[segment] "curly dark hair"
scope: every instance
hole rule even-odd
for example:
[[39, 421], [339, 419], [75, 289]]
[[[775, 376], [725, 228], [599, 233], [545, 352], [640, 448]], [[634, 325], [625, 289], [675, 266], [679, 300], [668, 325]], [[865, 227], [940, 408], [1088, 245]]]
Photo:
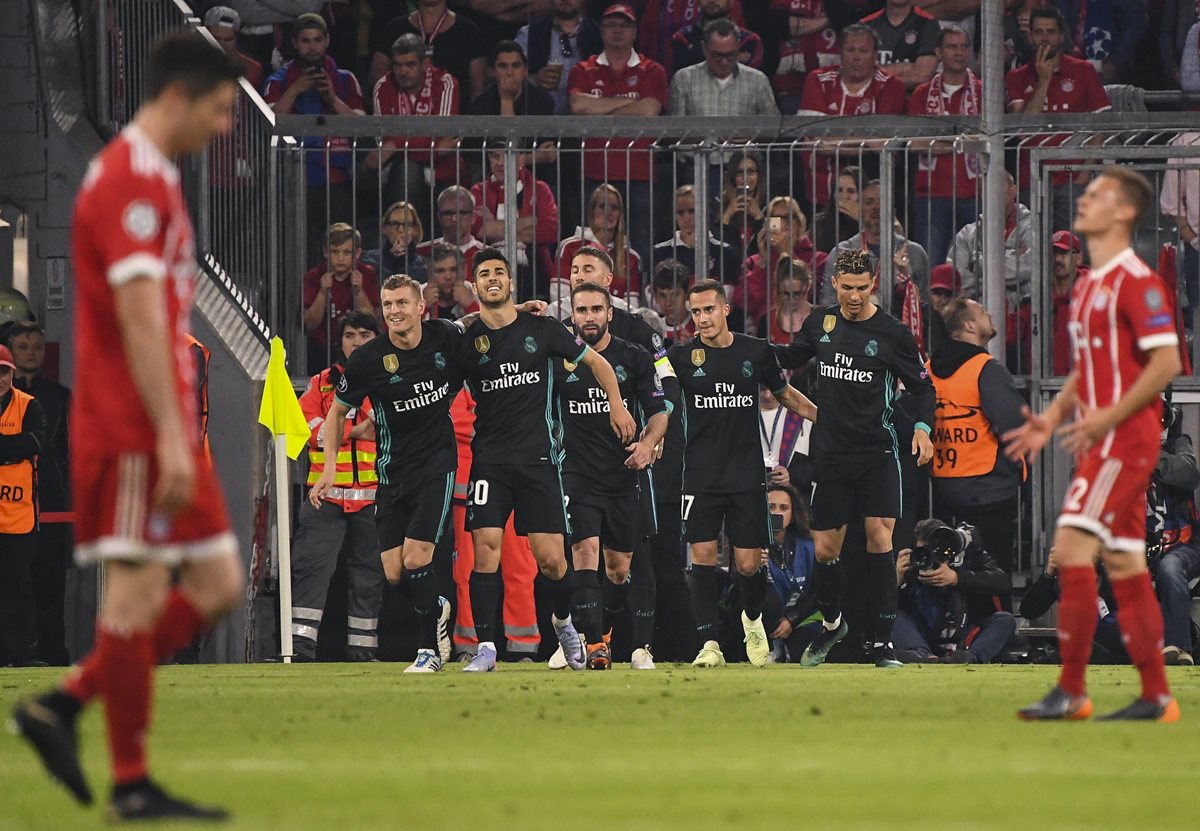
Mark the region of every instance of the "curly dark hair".
[[836, 259], [834, 271], [837, 275], [870, 273], [872, 271], [870, 261], [869, 252], [860, 248], [855, 248], [842, 251]]

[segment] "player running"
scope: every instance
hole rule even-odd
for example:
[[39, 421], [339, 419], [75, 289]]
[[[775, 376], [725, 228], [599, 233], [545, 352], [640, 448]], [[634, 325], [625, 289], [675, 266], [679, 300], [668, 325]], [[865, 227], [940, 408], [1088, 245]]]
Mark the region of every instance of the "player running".
[[898, 378], [912, 397], [918, 417], [910, 450], [920, 466], [928, 463], [934, 454], [929, 435], [935, 412], [935, 394], [911, 331], [869, 299], [878, 287], [866, 250], [844, 251], [836, 260], [832, 281], [839, 305], [812, 311], [791, 345], [779, 348], [780, 363], [786, 368], [798, 368], [814, 358], [818, 361], [817, 403], [823, 417], [813, 428], [810, 453], [813, 461], [812, 526], [817, 564], [813, 576], [813, 588], [824, 625], [800, 659], [803, 667], [823, 664], [831, 648], [849, 633], [841, 612], [844, 577], [840, 556], [848, 523], [862, 519], [865, 527], [866, 549], [867, 643], [878, 668], [900, 667], [890, 641], [898, 600], [892, 537], [896, 519], [903, 514], [899, 440], [894, 426], [893, 409]]
[[[463, 333], [457, 324], [444, 320], [422, 320], [426, 309], [420, 284], [405, 274], [387, 277], [381, 288], [381, 306], [388, 333], [359, 347], [348, 359], [324, 426], [323, 443], [326, 447], [339, 445], [347, 416], [369, 397], [375, 418], [377, 447], [376, 468], [379, 482], [375, 502], [375, 520], [385, 575], [394, 586], [407, 571], [414, 610], [418, 620], [418, 650], [415, 662], [404, 672], [429, 673], [440, 671], [449, 657], [450, 644], [445, 632], [449, 608], [440, 606], [438, 583], [432, 563], [435, 548], [447, 528], [457, 463], [457, 450], [449, 408], [463, 381], [454, 357]], [[336, 465], [327, 461], [308, 498], [315, 507], [335, 483]]]
[[[103, 699], [113, 780], [108, 816], [113, 821], [166, 819], [225, 820], [225, 810], [200, 807], [166, 794], [149, 776], [144, 743], [150, 720], [154, 666], [187, 644], [240, 601], [243, 570], [217, 478], [202, 449], [197, 427], [193, 362], [187, 339], [197, 269], [193, 233], [174, 158], [203, 151], [211, 138], [230, 129], [241, 65], [195, 34], [169, 34], [154, 45], [147, 74], [146, 100], [129, 125], [93, 159], [76, 200], [72, 244], [79, 301], [76, 319], [73, 419], [100, 427], [73, 435], [71, 449], [72, 490], [88, 496], [76, 506], [76, 556], [79, 563], [104, 562], [106, 577], [94, 649], [54, 691], [16, 707], [12, 725], [35, 748], [49, 772], [84, 805], [93, 799], [78, 760], [76, 725], [81, 708], [98, 694]], [[179, 582], [172, 588], [172, 570], [179, 569]]]
[[714, 280], [698, 280], [688, 292], [697, 334], [693, 340], [673, 346], [668, 355], [682, 388], [683, 421], [686, 434], [682, 512], [684, 539], [691, 545], [692, 566], [688, 578], [697, 630], [704, 643], [692, 665], [703, 667], [724, 666], [725, 660], [717, 640], [718, 604], [716, 577], [719, 535], [723, 524], [734, 550], [735, 578], [740, 584], [744, 606], [741, 617], [748, 660], [757, 667], [766, 665], [771, 645], [760, 617], [767, 587], [762, 554], [773, 538], [767, 499], [765, 471], [758, 433], [759, 385], [769, 388], [782, 406], [814, 422], [818, 408], [786, 382], [771, 346], [764, 340], [730, 332], [727, 321], [729, 309], [723, 284]]
[[476, 565], [471, 577], [470, 596], [480, 648], [464, 671], [489, 672], [496, 668], [496, 651], [492, 633], [496, 613], [499, 556], [505, 522], [513, 513], [517, 532], [528, 537], [535, 558], [552, 589], [553, 625], [568, 662], [573, 669], [583, 669], [586, 648], [571, 619], [572, 589], [565, 553], [565, 536], [569, 531], [559, 464], [561, 455], [554, 436], [552, 362], [557, 358], [584, 365], [594, 373], [609, 403], [608, 424], [624, 445], [632, 442], [637, 426], [623, 403], [617, 377], [608, 362], [556, 320], [519, 311], [514, 305], [509, 263], [497, 249], [487, 248], [475, 255], [474, 276], [481, 307], [480, 318], [467, 328], [456, 359], [476, 402], [476, 433], [472, 443], [473, 461], [468, 496], [467, 528], [473, 532]]
[[[1105, 719], [1177, 721], [1181, 713], [1168, 688], [1162, 655], [1163, 621], [1149, 575], [1145, 553], [1145, 493], [1159, 456], [1163, 390], [1181, 368], [1173, 305], [1161, 279], [1130, 249], [1133, 230], [1153, 198], [1150, 183], [1137, 172], [1114, 166], [1103, 169], [1078, 199], [1074, 230], [1086, 239], [1093, 270], [1074, 287], [1069, 324], [1076, 365], [1060, 392], [1040, 416], [1026, 410], [1026, 424], [1004, 435], [1010, 458], [1034, 457], [1058, 432], [1066, 450], [1075, 454], [1075, 475], [1067, 490], [1053, 542], [1060, 590], [1058, 634], [1062, 666], [1059, 682], [1041, 701], [1017, 712], [1025, 720], [1073, 720], [1089, 718], [1094, 708], [1085, 688], [1085, 674], [1097, 621], [1096, 558], [1101, 558], [1114, 592], [1124, 644], [1141, 677], [1142, 695]], [[1073, 412], [1073, 422], [1060, 427]]]
[[639, 472], [647, 469], [654, 459], [654, 450], [667, 431], [668, 415], [664, 392], [649, 354], [639, 346], [612, 336], [609, 330], [613, 315], [611, 296], [603, 285], [585, 282], [572, 289], [572, 323], [575, 332], [613, 367], [626, 408], [644, 424], [639, 440], [627, 445], [618, 441], [608, 428], [609, 404], [593, 371], [566, 360], [555, 363], [554, 375], [563, 432], [563, 482], [570, 521], [575, 582], [575, 622], [587, 641], [587, 668], [599, 670], [610, 669], [611, 659], [601, 615], [602, 590], [598, 572], [600, 545], [603, 541], [606, 582], [615, 588], [627, 583], [635, 545], [643, 535], [641, 522]]

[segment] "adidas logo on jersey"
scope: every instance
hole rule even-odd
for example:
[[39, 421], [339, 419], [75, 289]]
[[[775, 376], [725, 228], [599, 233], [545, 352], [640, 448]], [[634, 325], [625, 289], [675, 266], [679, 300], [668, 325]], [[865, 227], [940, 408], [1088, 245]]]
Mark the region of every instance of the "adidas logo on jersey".
[[697, 368], [693, 373], [693, 377], [705, 377], [705, 374], [702, 368]]
[[566, 377], [565, 382], [574, 382], [579, 380], [576, 374], [573, 372]]
[[830, 341], [828, 334], [826, 334], [821, 337], [820, 342], [825, 343], [829, 343]]
[[486, 355], [482, 355], [484, 356], [481, 356], [479, 361], [479, 365], [482, 365], [488, 363], [490, 359]]
[[392, 384], [398, 383], [401, 381], [401, 377], [397, 375], [392, 375], [389, 379], [389, 383]]

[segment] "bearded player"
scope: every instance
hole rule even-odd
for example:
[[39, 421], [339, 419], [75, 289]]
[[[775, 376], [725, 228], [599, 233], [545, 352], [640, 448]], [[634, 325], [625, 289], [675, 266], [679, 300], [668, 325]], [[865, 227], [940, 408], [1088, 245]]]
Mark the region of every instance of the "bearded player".
[[[240, 599], [242, 569], [217, 479], [201, 447], [194, 401], [193, 361], [186, 340], [197, 271], [193, 236], [175, 158], [203, 151], [211, 138], [230, 129], [241, 65], [195, 34], [167, 35], [154, 46], [147, 75], [147, 98], [129, 126], [93, 160], [75, 203], [73, 250], [78, 302], [73, 417], [104, 428], [81, 432], [71, 439], [72, 492], [88, 496], [76, 504], [76, 558], [82, 563], [103, 561], [107, 574], [94, 649], [55, 691], [18, 706], [12, 721], [36, 750], [50, 773], [86, 805], [92, 799], [76, 753], [76, 720], [83, 705], [98, 694], [104, 704], [113, 780], [109, 819], [225, 819], [225, 811], [198, 807], [165, 794], [149, 777], [144, 744], [150, 721], [153, 666], [191, 641]], [[180, 582], [172, 589], [171, 571], [179, 568]]]
[[1159, 456], [1163, 390], [1181, 368], [1173, 305], [1161, 279], [1131, 249], [1132, 231], [1153, 198], [1150, 183], [1138, 173], [1116, 166], [1105, 168], [1078, 199], [1074, 230], [1086, 239], [1093, 266], [1089, 275], [1075, 283], [1069, 324], [1076, 366], [1057, 396], [1040, 416], [1026, 410], [1026, 424], [1004, 435], [1009, 458], [1033, 457], [1058, 433], [1066, 450], [1075, 454], [1075, 475], [1067, 490], [1054, 539], [1060, 590], [1058, 633], [1062, 667], [1059, 683], [1039, 702], [1019, 711], [1018, 717], [1028, 720], [1075, 720], [1088, 718], [1094, 709], [1085, 689], [1085, 674], [1097, 621], [1097, 590], [1094, 562], [1102, 559], [1117, 602], [1119, 623], [1126, 649], [1142, 680], [1141, 696], [1105, 719], [1177, 721], [1181, 713], [1168, 688], [1162, 655], [1163, 621], [1149, 575], [1144, 543], [1145, 493]]

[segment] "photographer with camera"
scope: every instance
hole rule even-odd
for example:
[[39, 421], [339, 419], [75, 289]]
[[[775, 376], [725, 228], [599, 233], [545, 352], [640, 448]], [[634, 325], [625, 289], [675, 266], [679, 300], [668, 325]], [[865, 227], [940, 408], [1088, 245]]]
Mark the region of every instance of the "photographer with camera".
[[1171, 388], [1167, 387], [1163, 417], [1162, 448], [1147, 493], [1147, 553], [1164, 621], [1163, 658], [1167, 665], [1193, 665], [1189, 582], [1200, 576], [1200, 553], [1195, 540], [1197, 516], [1194, 492], [1200, 481], [1200, 473], [1191, 438], [1183, 432], [1181, 411], [1171, 403]]
[[769, 486], [767, 495], [774, 536], [772, 543], [764, 552], [764, 564], [767, 568], [772, 591], [767, 593], [763, 609], [763, 622], [771, 637], [775, 662], [782, 663], [797, 661], [818, 630], [821, 618], [808, 582], [815, 564], [815, 549], [808, 520], [807, 508], [797, 490], [789, 484], [776, 483]]
[[1012, 591], [1011, 578], [979, 544], [976, 529], [966, 524], [952, 528], [937, 518], [918, 522], [914, 530], [914, 548], [900, 551], [896, 563], [899, 605], [893, 636], [897, 656], [906, 662], [990, 663], [1015, 633], [1016, 623], [1012, 614], [1001, 609], [999, 597]]
[[[1103, 565], [1096, 564], [1097, 594], [1097, 624], [1088, 663], [1096, 665], [1129, 664], [1129, 659], [1122, 642], [1121, 633], [1117, 622], [1115, 597]], [[1019, 608], [1020, 616], [1032, 621], [1046, 614], [1058, 601], [1061, 593], [1058, 581], [1059, 565], [1053, 548], [1051, 547], [1043, 573], [1027, 587]], [[1056, 642], [1054, 656], [1058, 660]]]

